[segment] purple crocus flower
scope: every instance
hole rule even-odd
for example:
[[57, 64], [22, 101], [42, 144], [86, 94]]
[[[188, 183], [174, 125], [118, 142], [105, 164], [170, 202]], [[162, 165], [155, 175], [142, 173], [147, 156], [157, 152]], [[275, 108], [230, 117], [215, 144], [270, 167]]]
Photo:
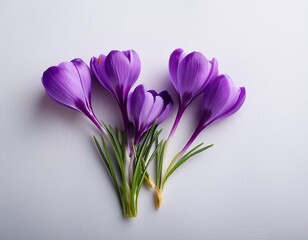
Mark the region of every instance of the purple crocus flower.
[[118, 102], [123, 103], [127, 98], [128, 94], [131, 88], [136, 81], [139, 76], [140, 72], [141, 65], [139, 57], [137, 53], [133, 50], [121, 51], [113, 50], [106, 56], [102, 54], [97, 58], [93, 57], [90, 64], [91, 69], [101, 84], [109, 91], [114, 95]]
[[124, 128], [128, 128], [128, 122], [126, 108], [128, 94], [131, 88], [136, 81], [139, 76], [140, 72], [141, 66], [140, 60], [138, 54], [133, 50], [121, 51], [113, 50], [106, 56], [101, 54], [98, 58], [94, 57], [91, 59], [90, 66], [92, 71], [101, 84], [115, 97], [119, 105], [122, 115], [124, 124]]
[[245, 100], [246, 95], [246, 91], [244, 87], [236, 87], [228, 75], [219, 75], [207, 85], [204, 91], [201, 107], [201, 117], [198, 125], [195, 131], [181, 152], [183, 153], [186, 151], [195, 139], [204, 128], [233, 114], [240, 109], [243, 104]]
[[42, 79], [42, 83], [48, 95], [54, 100], [61, 104], [84, 113], [101, 131], [104, 131], [101, 125], [95, 116], [91, 104], [91, 73], [89, 68], [83, 60], [77, 58], [69, 62], [65, 62], [61, 63], [57, 66], [53, 66], [48, 68], [43, 74]]
[[214, 78], [218, 75], [218, 62], [213, 58], [210, 62], [201, 52], [193, 52], [187, 55], [186, 55], [182, 49], [175, 49], [171, 55], [169, 61], [169, 71], [172, 83], [176, 90], [178, 94], [179, 98], [179, 106], [177, 115], [174, 124], [170, 133], [169, 138], [173, 135], [182, 116], [182, 115], [189, 104], [198, 96], [203, 92], [207, 84]]
[[167, 91], [163, 91], [159, 93], [153, 90], [146, 91], [143, 85], [138, 85], [135, 89], [128, 97], [128, 106], [127, 104], [128, 112], [128, 118], [133, 124], [135, 128], [135, 144], [137, 144], [142, 136], [154, 123], [159, 124], [169, 117], [171, 112], [173, 108], [173, 101], [171, 97]]

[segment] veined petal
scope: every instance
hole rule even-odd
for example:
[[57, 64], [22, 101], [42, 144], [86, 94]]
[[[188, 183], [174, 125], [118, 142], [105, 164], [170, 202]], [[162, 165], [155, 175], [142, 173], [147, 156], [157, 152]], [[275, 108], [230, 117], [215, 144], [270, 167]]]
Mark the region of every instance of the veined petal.
[[227, 75], [222, 75], [223, 77], [222, 81], [224, 81], [224, 85], [229, 87], [229, 96], [227, 101], [224, 106], [217, 114], [217, 116], [221, 115], [228, 111], [236, 102], [239, 96], [240, 90], [233, 82], [231, 78]]
[[91, 83], [92, 77], [91, 72], [88, 66], [80, 59], [75, 59], [70, 62], [66, 62], [62, 63], [57, 66], [50, 67], [44, 72], [42, 78], [42, 82], [48, 95], [53, 99], [59, 103], [84, 113], [99, 129], [99, 130], [104, 132], [105, 130], [97, 119], [92, 109], [91, 104]]
[[104, 76], [106, 75], [105, 72], [105, 62], [106, 56], [102, 54], [98, 57], [99, 58], [93, 57], [91, 58], [90, 65], [92, 71], [97, 79], [109, 92], [113, 93], [114, 91], [114, 86], [110, 84], [110, 81], [107, 81]]
[[158, 94], [153, 90], [146, 91], [143, 85], [138, 85], [135, 89], [128, 97], [128, 101], [127, 108], [129, 121], [133, 123], [135, 130], [135, 143], [138, 143], [144, 132], [148, 130], [153, 124], [157, 120], [156, 124], [159, 124], [169, 116], [172, 110], [173, 102], [171, 97], [166, 90]]
[[147, 118], [146, 123], [149, 126], [149, 128], [160, 115], [163, 111], [164, 106], [164, 102], [162, 98], [158, 94], [156, 97], [155, 95], [155, 100], [153, 105], [151, 109], [150, 108], [150, 113]]
[[164, 108], [162, 112], [158, 118], [157, 120], [157, 124], [159, 124], [163, 122], [163, 121], [169, 117], [173, 109], [174, 103], [171, 96], [170, 95], [167, 91], [163, 91], [159, 93], [159, 96], [162, 97], [162, 98], [164, 102]]
[[238, 111], [240, 109], [244, 102], [246, 97], [246, 89], [244, 87], [240, 87], [238, 91], [239, 91], [238, 97], [235, 103], [231, 106], [224, 112], [219, 116], [216, 117], [213, 121], [213, 123], [218, 121], [224, 118], [226, 118], [231, 115]]
[[67, 106], [77, 110], [80, 110], [76, 104], [81, 101], [86, 105], [86, 100], [82, 86], [80, 80], [79, 75], [76, 68], [72, 62], [65, 62], [55, 66], [51, 67], [46, 70], [43, 74], [42, 78], [42, 82], [45, 88], [47, 93], [51, 98], [60, 103]]
[[145, 99], [145, 90], [143, 85], [140, 85], [135, 88], [135, 90], [130, 94], [129, 99], [129, 108], [128, 110], [130, 121], [134, 123], [135, 127], [139, 127], [141, 123], [139, 122], [140, 116], [141, 111], [143, 107]]
[[89, 68], [84, 61], [78, 58], [71, 61], [74, 65], [78, 73], [81, 84], [84, 94], [85, 98], [86, 96], [86, 101], [88, 102], [88, 106], [90, 109], [91, 105], [91, 73]]
[[145, 96], [143, 106], [139, 114], [139, 124], [138, 128], [143, 130], [147, 128], [148, 122], [149, 117], [151, 114], [152, 109], [155, 104], [153, 95], [151, 93], [147, 92], [144, 89], [145, 93], [144, 92]]
[[132, 98], [132, 93], [128, 95], [128, 99], [126, 109], [127, 109], [126, 113], [127, 111], [127, 116], [129, 121], [132, 122], [134, 122], [134, 116], [132, 112], [132, 104], [131, 106]]
[[215, 58], [212, 58], [211, 62], [210, 60], [210, 70], [207, 81], [206, 81], [205, 85], [209, 83], [212, 80], [217, 77], [219, 72], [218, 69], [218, 63], [216, 59]]
[[[195, 93], [199, 91], [201, 86], [203, 86], [207, 78], [209, 70], [209, 64], [207, 60], [204, 55], [198, 52], [192, 52], [185, 57], [180, 64], [178, 68], [177, 76], [178, 82], [178, 91], [180, 95], [182, 101], [186, 101], [188, 102], [195, 97]], [[183, 99], [183, 95], [191, 93], [190, 98], [192, 99]]]
[[116, 86], [124, 86], [125, 83], [128, 79], [130, 72], [130, 64], [128, 58], [122, 52], [118, 51], [111, 51], [107, 56], [105, 60], [104, 66], [105, 66], [103, 74], [105, 75], [104, 78], [109, 79], [109, 83], [113, 86], [113, 89], [116, 89]]
[[[136, 81], [139, 76], [140, 72], [141, 66], [140, 60], [138, 54], [133, 50], [122, 51], [112, 50], [107, 56], [101, 55], [98, 59], [94, 58], [91, 59], [91, 68], [95, 75], [103, 86], [111, 92], [117, 100], [120, 105], [120, 108], [123, 109], [125, 103], [126, 105], [127, 98], [131, 88]], [[125, 119], [128, 117], [124, 117]]]
[[[191, 82], [190, 86], [189, 86], [186, 87], [190, 90], [188, 91], [192, 92], [195, 97], [199, 95], [203, 92], [205, 87], [209, 81], [212, 68], [212, 63], [211, 65], [210, 61], [206, 60], [205, 62], [204, 60], [204, 74], [202, 78], [200, 75], [200, 78], [196, 77], [195, 79], [196, 80]], [[189, 87], [191, 88], [189, 89], [188, 87]]]
[[201, 94], [204, 90], [207, 85], [208, 84], [218, 76], [218, 63], [216, 59], [214, 58], [210, 61], [208, 61], [208, 63], [209, 69], [207, 78], [202, 82], [203, 81], [199, 82], [198, 81], [198, 85], [193, 85], [191, 89], [195, 89], [196, 91], [194, 95], [197, 96]]
[[178, 86], [177, 73], [179, 64], [181, 60], [185, 55], [183, 49], [179, 48], [175, 50], [174, 50], [171, 55], [169, 59], [169, 71], [172, 83], [174, 86], [176, 90], [178, 90]]
[[204, 126], [210, 124], [228, 116], [238, 110], [243, 103], [245, 98], [245, 89], [237, 88], [233, 83], [231, 79], [226, 75], [220, 75], [217, 77], [208, 84], [204, 91], [204, 94], [202, 102], [202, 116], [201, 121]]
[[204, 110], [208, 110], [207, 109], [211, 111], [211, 116], [213, 117], [217, 116], [220, 112], [224, 110], [229, 99], [231, 92], [230, 86], [228, 80], [226, 79], [224, 75], [220, 75], [210, 83], [206, 89], [205, 89], [202, 103], [202, 107]]
[[128, 78], [125, 90], [128, 93], [131, 88], [137, 80], [140, 74], [141, 66], [140, 58], [139, 57], [137, 53], [133, 50], [126, 50], [128, 51], [123, 51], [123, 52], [128, 59], [129, 61], [130, 67], [130, 71], [129, 78]]

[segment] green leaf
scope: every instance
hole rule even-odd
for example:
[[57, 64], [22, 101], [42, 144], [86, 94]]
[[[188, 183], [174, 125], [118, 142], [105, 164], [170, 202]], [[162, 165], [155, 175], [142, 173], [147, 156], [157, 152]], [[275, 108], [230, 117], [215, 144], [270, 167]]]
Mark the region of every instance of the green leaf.
[[147, 174], [148, 174], [146, 170], [148, 167], [150, 163], [154, 158], [156, 155], [156, 153], [158, 149], [156, 148], [151, 155], [144, 168], [143, 173], [141, 177], [138, 182], [139, 182], [139, 184], [137, 190], [137, 196], [140, 190], [144, 179], [146, 175]]
[[[172, 168], [178, 160], [178, 158], [181, 153], [182, 152], [178, 152], [174, 157], [170, 163], [166, 171], [166, 174], [165, 175], [169, 173]], [[196, 150], [197, 149], [205, 143], [201, 143], [195, 147], [183, 156], [184, 157], [190, 154]]]
[[[93, 136], [95, 143], [99, 152], [107, 167], [109, 173], [112, 179], [113, 184], [115, 189], [117, 193], [117, 195], [121, 205], [122, 205], [121, 195], [119, 189], [119, 187], [114, 170], [114, 169], [111, 162], [108, 151], [107, 152], [105, 148], [106, 146], [104, 143], [104, 149], [106, 153], [106, 156], [104, 153], [95, 136]], [[102, 138], [103, 140], [103, 135]]]
[[153, 124], [149, 131], [147, 132], [143, 142], [141, 146], [141, 148], [138, 153], [137, 151], [138, 156], [143, 156], [145, 151], [148, 146], [150, 140], [157, 127], [157, 125], [155, 124]]
[[165, 184], [167, 180], [175, 170], [188, 160], [193, 156], [204, 151], [209, 148], [213, 146], [213, 144], [211, 144], [207, 146], [200, 149], [197, 149], [204, 143], [197, 145], [196, 147], [191, 150], [186, 154], [179, 159], [171, 169], [167, 172], [166, 173], [163, 179], [163, 183], [162, 186], [164, 187]]
[[112, 127], [109, 124], [107, 131], [108, 129], [108, 132], [112, 140], [113, 144], [115, 148], [114, 150], [119, 156], [116, 157], [119, 159], [123, 159], [121, 148], [121, 146], [115, 133]]
[[162, 139], [158, 145], [158, 139], [156, 142], [157, 147], [156, 158], [156, 186], [161, 187], [162, 177], [163, 159], [164, 154], [166, 145], [166, 141]]

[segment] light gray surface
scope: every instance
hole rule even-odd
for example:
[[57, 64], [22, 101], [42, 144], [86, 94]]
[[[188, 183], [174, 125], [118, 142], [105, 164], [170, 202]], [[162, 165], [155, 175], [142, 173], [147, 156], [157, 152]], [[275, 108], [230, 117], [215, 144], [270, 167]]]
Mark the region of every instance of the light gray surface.
[[[0, 61], [1, 70], [0, 107], [1, 111], [0, 126], [0, 240], [73, 239], [244, 239], [308, 239], [308, 60], [308, 1], [276, 1], [272, 0], [256, 1], [93, 1], [1, 1], [0, 16]], [[247, 89], [247, 99], [243, 107], [236, 115], [210, 128], [199, 137], [197, 142], [215, 143], [215, 147], [200, 155], [175, 174], [166, 185], [164, 207], [159, 211], [154, 210], [151, 192], [145, 189], [140, 194], [138, 218], [131, 220], [123, 219], [109, 178], [97, 155], [90, 137], [97, 131], [86, 118], [76, 112], [58, 105], [45, 96], [40, 80], [41, 74], [48, 67], [79, 56], [87, 61], [93, 56], [114, 49], [134, 49], [140, 54], [143, 69], [138, 83], [145, 83], [147, 87], [161, 90], [168, 86], [167, 63], [170, 52], [180, 46], [187, 51], [199, 50], [210, 58], [214, 56], [218, 59], [221, 72], [228, 73], [238, 85], [244, 85]], [[94, 107], [100, 118], [112, 123], [119, 122], [118, 112], [114, 112], [114, 102], [110, 96], [95, 85], [94, 96]], [[196, 107], [191, 107], [185, 115], [170, 151], [175, 152], [189, 136]], [[166, 135], [172, 123], [171, 119], [163, 125]]]

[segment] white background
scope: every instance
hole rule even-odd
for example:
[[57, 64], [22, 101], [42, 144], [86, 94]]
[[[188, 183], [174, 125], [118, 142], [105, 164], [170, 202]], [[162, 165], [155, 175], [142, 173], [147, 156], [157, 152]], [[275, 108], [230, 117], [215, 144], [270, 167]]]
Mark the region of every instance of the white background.
[[[141, 1], [14, 1], [2, 0], [0, 6], [0, 110], [0, 240], [73, 239], [167, 239], [308, 239], [308, 31], [308, 1], [293, 0], [235, 1], [169, 1], [163, 0]], [[114, 49], [135, 49], [139, 54], [143, 65], [139, 81], [156, 90], [172, 89], [168, 78], [168, 59], [171, 52], [179, 46], [189, 52], [195, 50], [203, 52], [208, 58], [216, 57], [220, 65], [220, 72], [228, 73], [239, 86], [245, 86], [247, 90], [247, 99], [241, 110], [233, 116], [209, 128], [199, 136], [196, 143], [203, 141], [216, 144], [213, 148], [199, 155], [172, 176], [165, 187], [163, 207], [157, 212], [153, 206], [152, 192], [144, 188], [140, 193], [138, 218], [127, 220], [122, 217], [115, 193], [105, 168], [101, 162], [91, 139], [98, 132], [83, 115], [59, 105], [46, 96], [40, 80], [43, 71], [50, 66], [79, 57], [88, 62], [90, 58]], [[111, 96], [95, 82], [93, 93], [94, 108], [99, 118], [114, 124], [120, 124], [120, 115]], [[197, 118], [198, 100], [188, 110], [181, 123], [171, 146], [171, 153], [180, 149], [188, 138]], [[167, 135], [173, 120], [174, 114], [163, 126]]]

